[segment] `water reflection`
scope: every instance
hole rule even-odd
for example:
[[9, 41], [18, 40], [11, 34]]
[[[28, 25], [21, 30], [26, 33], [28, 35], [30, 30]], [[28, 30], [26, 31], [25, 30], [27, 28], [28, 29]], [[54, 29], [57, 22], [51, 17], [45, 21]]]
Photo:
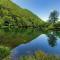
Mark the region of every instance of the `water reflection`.
[[56, 32], [55, 31], [51, 32], [48, 36], [49, 37], [48, 42], [51, 47], [52, 47], [56, 46], [57, 42], [57, 39]]
[[[52, 31], [52, 32], [43, 32], [38, 29], [31, 29], [31, 28], [25, 29], [25, 28], [20, 28], [20, 29], [7, 29], [6, 27], [5, 29], [0, 29], [0, 44], [3, 44], [7, 46], [10, 46], [10, 47], [15, 47], [15, 48], [11, 51], [12, 52], [11, 54], [13, 59], [13, 60], [16, 60], [14, 58], [21, 56], [21, 55], [24, 55], [24, 54], [32, 54], [34, 52], [38, 50], [41, 50], [47, 53], [49, 53], [49, 54], [60, 54], [60, 38], [59, 37], [60, 37], [60, 33], [59, 32]], [[13, 57], [15, 57], [13, 58]], [[19, 45], [19, 46], [18, 45]], [[16, 47], [17, 46], [17, 47]]]
[[[38, 50], [41, 50], [49, 54], [51, 54], [58, 55], [56, 54], [60, 55], [60, 38], [58, 38], [57, 32], [52, 31], [54, 32], [49, 32], [44, 34], [43, 32], [36, 38], [29, 42], [25, 44], [22, 44], [13, 49], [11, 54], [13, 59], [14, 60], [18, 57], [22, 55], [29, 54], [31, 54]], [[27, 35], [30, 35], [31, 31], [30, 33]], [[35, 32], [37, 32], [36, 30]], [[29, 30], [28, 31], [29, 33]], [[32, 30], [32, 32], [33, 32], [33, 31]]]
[[[17, 28], [12, 29], [5, 27], [7, 28], [1, 29], [0, 30], [0, 44], [3, 45], [8, 46], [13, 48], [23, 43], [26, 43], [32, 40], [37, 37], [37, 36], [41, 34], [41, 32], [37, 29], [35, 29], [31, 28], [33, 29], [29, 28], [25, 29], [27, 28], [21, 28], [17, 29]], [[14, 43], [14, 44], [13, 45], [13, 43]]]

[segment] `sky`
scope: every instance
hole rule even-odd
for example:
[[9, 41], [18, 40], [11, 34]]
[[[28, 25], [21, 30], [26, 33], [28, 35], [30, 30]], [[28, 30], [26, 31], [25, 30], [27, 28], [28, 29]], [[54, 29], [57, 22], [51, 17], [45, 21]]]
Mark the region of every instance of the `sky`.
[[27, 9], [31, 11], [43, 20], [45, 21], [48, 20], [49, 15], [51, 11], [55, 10], [59, 11], [60, 14], [60, 0], [11, 0], [21, 7]]

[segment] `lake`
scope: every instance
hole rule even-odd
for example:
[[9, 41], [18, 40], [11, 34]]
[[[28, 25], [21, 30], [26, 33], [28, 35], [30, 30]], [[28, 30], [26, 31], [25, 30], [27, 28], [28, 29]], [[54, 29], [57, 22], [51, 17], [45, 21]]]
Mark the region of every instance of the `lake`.
[[[40, 32], [40, 33], [36, 31], [35, 30], [31, 32], [30, 31], [31, 35], [29, 34], [31, 37], [36, 36], [30, 41], [26, 43], [23, 43], [18, 46], [11, 51], [11, 54], [12, 60], [17, 60], [17, 58], [19, 58], [21, 56], [25, 55], [34, 54], [34, 52], [38, 51], [42, 51], [46, 53], [47, 54], [56, 55], [60, 55], [60, 32], [52, 31], [51, 31], [47, 33]], [[35, 35], [32, 33], [35, 31]], [[29, 31], [29, 30], [28, 29], [28, 31]], [[24, 34], [24, 33], [23, 32], [23, 34]], [[39, 33], [39, 34], [38, 35], [38, 33]], [[32, 35], [32, 34], [33, 34], [34, 35]], [[30, 39], [30, 38], [29, 37], [29, 39]]]

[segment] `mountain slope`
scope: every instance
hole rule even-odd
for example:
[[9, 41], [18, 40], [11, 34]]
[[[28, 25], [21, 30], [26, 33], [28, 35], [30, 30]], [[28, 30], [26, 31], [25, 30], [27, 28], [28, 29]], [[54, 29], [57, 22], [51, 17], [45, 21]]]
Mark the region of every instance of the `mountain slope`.
[[34, 14], [33, 13], [26, 9], [24, 9], [16, 5], [16, 4], [9, 0], [0, 0], [0, 25], [1, 27], [4, 26], [12, 27], [10, 26], [17, 27], [28, 26], [32, 27], [33, 26], [37, 27], [35, 26], [40, 26], [43, 21]]

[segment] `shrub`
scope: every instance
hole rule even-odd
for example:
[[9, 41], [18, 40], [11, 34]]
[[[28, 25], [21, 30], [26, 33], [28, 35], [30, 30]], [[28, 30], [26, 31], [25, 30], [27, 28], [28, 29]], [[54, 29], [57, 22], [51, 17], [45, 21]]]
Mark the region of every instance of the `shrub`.
[[0, 60], [1, 60], [8, 55], [9, 55], [10, 51], [10, 48], [2, 46], [0, 46]]

